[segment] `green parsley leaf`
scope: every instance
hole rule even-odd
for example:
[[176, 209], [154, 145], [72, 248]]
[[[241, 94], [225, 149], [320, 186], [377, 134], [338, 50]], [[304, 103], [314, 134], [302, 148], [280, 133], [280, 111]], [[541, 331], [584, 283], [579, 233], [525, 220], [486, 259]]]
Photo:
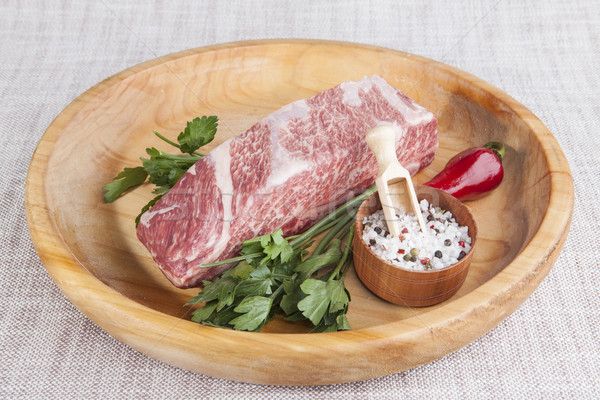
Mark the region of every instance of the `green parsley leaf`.
[[180, 145], [181, 152], [191, 154], [200, 147], [205, 145], [213, 140], [218, 126], [218, 118], [215, 116], [204, 116], [201, 118], [195, 118], [187, 123], [187, 125], [183, 132], [180, 133], [177, 139]]
[[342, 279], [328, 281], [328, 289], [330, 304], [328, 312], [333, 313], [343, 310], [347, 307], [350, 299], [349, 294]]
[[271, 285], [272, 286], [270, 279], [254, 278], [248, 278], [241, 281], [238, 285], [235, 290], [235, 297], [256, 296], [262, 296], [267, 295], [272, 293]]
[[341, 313], [337, 316], [336, 320], [337, 330], [349, 330], [352, 328], [351, 327], [348, 321], [345, 313]]
[[259, 296], [245, 298], [240, 304], [235, 307], [234, 311], [243, 314], [228, 322], [237, 330], [241, 330], [254, 331], [258, 330], [267, 322], [272, 303], [272, 299], [270, 298]]
[[[201, 158], [184, 155], [174, 155], [165, 153], [153, 147], [145, 150], [150, 157], [149, 159], [141, 158], [143, 166], [149, 177], [148, 180], [157, 186], [162, 187], [172, 188], [175, 184], [185, 173], [193, 165]], [[156, 189], [155, 193], [160, 193]]]
[[267, 294], [272, 294], [271, 287], [275, 283], [273, 276], [272, 278], [272, 273], [270, 268], [266, 265], [261, 265], [250, 273], [250, 277], [257, 280], [261, 280], [267, 282], [265, 285], [267, 285]]
[[333, 239], [325, 252], [316, 256], [312, 256], [308, 258], [296, 267], [295, 271], [299, 273], [299, 281], [303, 281], [307, 279], [315, 272], [338, 261], [342, 255], [340, 248], [340, 241], [337, 239]]
[[275, 232], [250, 239], [242, 243], [242, 255], [253, 255], [258, 253], [262, 253], [266, 255], [266, 260], [276, 260], [282, 263], [285, 263], [291, 260], [295, 253], [294, 250], [287, 240], [283, 237], [283, 233], [281, 229], [275, 230]]
[[254, 267], [245, 261], [241, 261], [233, 268], [227, 271], [228, 272], [230, 273], [233, 278], [239, 279], [241, 280], [246, 279], [250, 277], [250, 273], [255, 269]]
[[306, 295], [295, 280], [288, 279], [283, 281], [283, 285], [285, 294], [283, 296], [280, 302], [280, 306], [283, 311], [289, 316], [299, 311], [297, 305]]
[[333, 332], [343, 330], [349, 330], [350, 326], [346, 317], [345, 313], [347, 310], [342, 311], [344, 312], [339, 312], [336, 314], [326, 314], [320, 324], [314, 327], [310, 332], [314, 333], [323, 332]]
[[298, 308], [314, 325], [318, 325], [327, 311], [332, 312], [339, 311], [342, 304], [347, 304], [349, 300], [342, 280], [334, 280], [325, 282], [315, 279], [308, 279], [302, 283], [300, 287], [304, 293], [309, 295], [298, 303]]
[[273, 271], [273, 275], [275, 280], [280, 282], [286, 277], [293, 276], [295, 267], [301, 262], [301, 258], [299, 254], [295, 254], [291, 261], [284, 263], [275, 262], [271, 269]]
[[263, 236], [259, 236], [261, 237], [257, 237], [250, 239], [247, 240], [242, 243], [242, 247], [241, 254], [244, 255], [251, 255], [264, 252], [263, 251], [263, 246], [261, 243]]
[[293, 314], [289, 315], [284, 318], [284, 320], [292, 322], [301, 321], [306, 320], [306, 317], [300, 312], [298, 311]]
[[214, 300], [201, 307], [193, 312], [191, 320], [195, 322], [202, 322], [210, 318], [211, 315], [215, 310], [217, 306], [217, 302], [218, 301]]
[[203, 302], [207, 303], [214, 300], [217, 300], [217, 311], [219, 311], [225, 307], [232, 305], [234, 298], [234, 290], [238, 283], [237, 280], [232, 277], [228, 274], [224, 275], [212, 281], [203, 281], [204, 287], [202, 291], [188, 302], [188, 304], [193, 304]]
[[232, 320], [239, 316], [239, 313], [234, 311], [235, 306], [231, 306], [217, 312], [213, 312], [210, 317], [202, 323], [206, 325], [216, 326], [221, 327], [228, 328], [232, 328], [231, 324]]
[[143, 183], [148, 175], [143, 167], [137, 167], [133, 168], [126, 168], [115, 177], [112, 181], [101, 188], [107, 192], [104, 195], [104, 202], [109, 203], [115, 200], [128, 189]]
[[292, 257], [294, 253], [293, 249], [285, 238], [283, 238], [283, 233], [281, 229], [279, 229], [270, 235], [271, 240], [264, 246], [264, 253], [266, 254], [273, 260], [279, 257], [280, 261], [285, 263]]

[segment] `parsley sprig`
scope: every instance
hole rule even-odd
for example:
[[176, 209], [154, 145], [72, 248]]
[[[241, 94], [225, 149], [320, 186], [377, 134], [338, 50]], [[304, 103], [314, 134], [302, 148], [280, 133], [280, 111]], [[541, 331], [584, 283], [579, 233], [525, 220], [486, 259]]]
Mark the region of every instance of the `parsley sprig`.
[[165, 142], [179, 149], [182, 154], [172, 154], [166, 153], [153, 147], [145, 149], [150, 158], [141, 158], [142, 166], [131, 168], [125, 168], [109, 183], [101, 187], [105, 191], [104, 201], [108, 203], [113, 202], [127, 191], [148, 181], [156, 186], [153, 193], [158, 195], [142, 208], [135, 221], [137, 225], [142, 214], [158, 201], [162, 195], [169, 191], [188, 169], [205, 155], [196, 151], [214, 139], [218, 124], [218, 118], [214, 116], [204, 116], [200, 118], [196, 118], [188, 122], [183, 132], [178, 135], [176, 143], [168, 139], [155, 130], [154, 134]]
[[[248, 331], [258, 331], [278, 314], [284, 315], [286, 320], [294, 321], [307, 320], [313, 325], [311, 332], [326, 332], [351, 329], [346, 317], [350, 296], [344, 284], [344, 278], [350, 264], [351, 256], [350, 252], [354, 231], [353, 221], [360, 203], [377, 190], [374, 185], [366, 191], [343, 205], [322, 219], [302, 234], [284, 239], [281, 228], [269, 234], [244, 241], [240, 257], [203, 265], [209, 267], [237, 262], [236, 266], [211, 281], [203, 281], [204, 289], [189, 301], [187, 305], [205, 303], [192, 314], [192, 320], [206, 325]], [[315, 244], [315, 237], [323, 233], [323, 237]], [[307, 251], [314, 244], [314, 251]]]

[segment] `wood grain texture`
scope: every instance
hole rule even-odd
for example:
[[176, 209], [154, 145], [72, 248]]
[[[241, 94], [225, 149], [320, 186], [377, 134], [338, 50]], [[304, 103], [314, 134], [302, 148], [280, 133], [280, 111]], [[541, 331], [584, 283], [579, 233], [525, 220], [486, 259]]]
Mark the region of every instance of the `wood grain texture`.
[[[208, 375], [247, 382], [290, 385], [315, 385], [366, 379], [400, 371], [437, 359], [467, 344], [497, 325], [523, 302], [547, 274], [563, 246], [569, 228], [573, 206], [572, 178], [564, 155], [550, 132], [530, 111], [503, 92], [473, 76], [443, 64], [397, 51], [349, 43], [307, 40], [278, 40], [234, 43], [181, 52], [132, 67], [96, 85], [71, 103], [53, 122], [40, 141], [29, 168], [26, 189], [26, 211], [32, 239], [47, 270], [68, 298], [97, 324], [121, 341], [156, 359]], [[376, 73], [434, 113], [439, 119], [440, 145], [433, 163], [415, 177], [417, 183], [431, 179], [452, 155], [466, 148], [492, 140], [506, 143], [505, 180], [492, 195], [468, 204], [479, 225], [478, 244], [465, 283], [451, 299], [437, 305], [423, 308], [398, 307], [375, 297], [351, 271], [345, 279], [352, 298], [348, 317], [352, 331], [306, 335], [307, 327], [278, 319], [267, 325], [262, 333], [237, 332], [202, 326], [189, 321], [190, 310], [183, 305], [197, 291], [176, 289], [164, 278], [136, 236], [133, 218], [152, 195], [150, 186], [139, 188], [111, 204], [103, 204], [101, 186], [111, 180], [123, 167], [137, 165], [147, 146], [165, 146], [151, 134], [154, 129], [173, 139], [189, 120], [196, 116], [216, 114], [220, 119], [219, 134], [207, 150], [241, 132], [269, 113], [290, 102], [307, 97], [345, 81]]]
[[353, 258], [356, 274], [364, 285], [375, 294], [385, 300], [398, 305], [414, 307], [421, 307], [434, 305], [448, 299], [458, 291], [466, 279], [474, 252], [476, 247], [478, 230], [476, 221], [466, 205], [452, 196], [440, 190], [423, 185], [414, 185], [418, 201], [425, 199], [431, 204], [450, 211], [459, 225], [468, 227], [471, 240], [471, 249], [460, 261], [446, 268], [437, 270], [421, 271], [404, 269], [396, 266], [378, 257], [363, 240], [362, 235], [364, 218], [381, 209], [381, 202], [377, 193], [373, 194], [362, 203], [358, 210], [355, 222], [355, 228], [356, 234], [353, 241]]

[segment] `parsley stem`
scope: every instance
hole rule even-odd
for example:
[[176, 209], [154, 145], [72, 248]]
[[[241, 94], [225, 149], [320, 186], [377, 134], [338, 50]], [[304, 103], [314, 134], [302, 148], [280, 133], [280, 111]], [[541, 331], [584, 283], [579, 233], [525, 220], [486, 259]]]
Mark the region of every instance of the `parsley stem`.
[[322, 232], [320, 229], [324, 226], [337, 219], [345, 213], [347, 213], [361, 203], [365, 199], [378, 190], [377, 189], [375, 184], [366, 190], [360, 195], [348, 201], [314, 225], [290, 243], [293, 247], [302, 242], [308, 237], [313, 237], [316, 233], [314, 232]]
[[328, 281], [330, 281], [337, 278], [342, 267], [346, 263], [350, 250], [355, 231], [354, 224], [351, 224], [349, 235], [342, 257], [335, 268], [330, 276], [329, 275]]
[[[181, 146], [165, 137], [155, 130], [153, 131], [155, 135], [167, 143], [177, 148], [181, 149]], [[192, 154], [200, 157], [204, 157], [206, 155], [195, 151], [190, 154]]]
[[327, 245], [335, 236], [338, 232], [344, 228], [354, 217], [356, 213], [350, 213], [350, 214], [343, 216], [336, 220], [336, 223], [320, 242], [314, 250], [313, 255], [319, 255]]
[[[185, 154], [178, 155], [166, 153], [159, 150], [158, 153], [158, 157], [154, 157], [157, 158], [162, 158], [175, 161], [178, 162], [183, 162], [187, 164], [192, 164], [197, 161], [202, 157], [198, 156], [192, 156]], [[144, 161], [143, 157], [142, 159], [141, 157], [142, 161]]]
[[[334, 220], [323, 226], [318, 230], [314, 231], [311, 236], [307, 236], [303, 233], [293, 237], [294, 239], [289, 244], [296, 250], [303, 247], [313, 239], [313, 237], [331, 228], [337, 224], [338, 220]], [[298, 237], [304, 239], [300, 242], [297, 241]]]
[[155, 135], [167, 143], [175, 147], [180, 148], [180, 145], [179, 145], [168, 139], [155, 130], [153, 131]]
[[246, 255], [244, 255], [224, 260], [199, 266], [199, 268], [208, 268], [216, 266], [218, 266], [231, 263], [243, 261], [248, 259], [252, 259], [264, 256], [264, 253], [260, 252], [262, 253], [257, 253]]
[[349, 255], [345, 265], [341, 274], [340, 279], [343, 280], [346, 274], [350, 268], [349, 267], [351, 264], [351, 262], [349, 262], [352, 258], [354, 256], [350, 255]]
[[[342, 230], [338, 236], [338, 239], [342, 240], [347, 236], [350, 229], [354, 224], [352, 222], [354, 221], [351, 221], [351, 222], [345, 225], [343, 230]], [[356, 208], [354, 212], [354, 216], [355, 216], [358, 210], [358, 208]]]
[[[269, 296], [271, 299], [275, 300], [284, 288], [284, 284], [280, 284], [274, 292]], [[294, 279], [298, 275], [297, 273], [291, 278]]]

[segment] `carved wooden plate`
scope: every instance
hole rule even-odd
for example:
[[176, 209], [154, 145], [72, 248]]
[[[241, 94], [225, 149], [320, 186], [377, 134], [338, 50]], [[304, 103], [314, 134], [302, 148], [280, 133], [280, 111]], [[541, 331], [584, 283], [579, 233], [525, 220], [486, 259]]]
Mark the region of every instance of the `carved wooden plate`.
[[[207, 375], [248, 382], [290, 385], [318, 385], [366, 379], [401, 371], [439, 358], [479, 338], [514, 311], [544, 279], [561, 250], [569, 228], [573, 206], [573, 188], [569, 168], [561, 149], [547, 128], [528, 110], [502, 91], [467, 73], [435, 61], [389, 49], [349, 43], [307, 40], [277, 40], [234, 43], [196, 49], [159, 58], [126, 70], [94, 86], [70, 104], [49, 127], [40, 142], [31, 163], [26, 188], [27, 216], [33, 241], [48, 272], [71, 301], [91, 319], [117, 339], [154, 358]], [[469, 204], [479, 226], [479, 241], [466, 282], [455, 296], [438, 305], [424, 308], [407, 308], [387, 303], [369, 292], [352, 273], [346, 279], [352, 298], [348, 317], [352, 331], [308, 335], [306, 326], [275, 319], [260, 333], [239, 332], [203, 326], [189, 321], [190, 311], [183, 304], [198, 291], [176, 289], [165, 279], [135, 235], [134, 218], [151, 196], [150, 187], [142, 187], [111, 204], [103, 204], [101, 187], [126, 166], [136, 166], [146, 147], [164, 145], [151, 133], [155, 129], [173, 139], [194, 116], [217, 114], [221, 121], [214, 145], [240, 133], [271, 112], [288, 103], [309, 96], [348, 80], [356, 80], [376, 73], [437, 115], [439, 120], [440, 146], [433, 164], [416, 176], [417, 183], [427, 181], [458, 151], [493, 140], [507, 144], [504, 182], [492, 195]]]

